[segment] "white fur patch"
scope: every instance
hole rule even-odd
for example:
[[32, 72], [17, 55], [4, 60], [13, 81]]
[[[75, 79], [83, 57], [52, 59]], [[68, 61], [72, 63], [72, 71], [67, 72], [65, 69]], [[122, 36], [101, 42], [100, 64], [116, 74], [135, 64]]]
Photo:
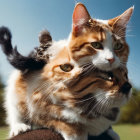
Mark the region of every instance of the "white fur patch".
[[64, 118], [68, 120], [68, 122], [72, 123], [76, 123], [79, 122], [85, 124], [86, 123], [86, 119], [82, 117], [76, 112], [74, 110], [68, 109], [66, 109], [62, 111], [62, 114], [63, 118]]
[[98, 119], [94, 119], [88, 122], [87, 125], [87, 129], [90, 135], [97, 136], [99, 135], [109, 128], [109, 126], [113, 124], [114, 122], [107, 119], [103, 117], [99, 117]]
[[4, 34], [4, 38], [5, 40], [9, 40], [9, 36], [6, 34]]
[[108, 24], [108, 20], [96, 19], [97, 21], [103, 24], [109, 25]]
[[12, 137], [17, 135], [22, 132], [24, 132], [31, 129], [31, 126], [29, 125], [27, 125], [23, 123], [16, 123], [13, 128], [13, 125], [10, 131], [10, 135], [8, 136]]
[[50, 62], [56, 55], [57, 57], [57, 55], [63, 48], [68, 46], [68, 44], [67, 40], [61, 40], [59, 41], [55, 41], [51, 44], [53, 45], [47, 49], [46, 54], [46, 55], [49, 54], [50, 55], [49, 60], [50, 58]]
[[19, 70], [18, 72], [17, 70], [13, 72], [10, 77], [8, 83], [8, 87], [6, 89], [5, 104], [5, 108], [7, 112], [7, 122], [10, 126], [10, 137], [17, 135], [18, 133], [22, 131], [27, 131], [25, 130], [30, 129], [30, 126], [25, 124], [21, 121], [22, 116], [20, 114], [17, 107], [18, 101], [17, 97], [16, 94], [17, 96], [15, 89], [15, 84], [16, 80], [19, 75]]

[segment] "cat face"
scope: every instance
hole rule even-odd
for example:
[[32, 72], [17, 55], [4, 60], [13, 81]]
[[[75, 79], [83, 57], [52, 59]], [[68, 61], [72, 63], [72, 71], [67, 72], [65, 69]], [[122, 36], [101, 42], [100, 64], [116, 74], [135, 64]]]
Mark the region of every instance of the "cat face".
[[88, 62], [92, 62], [94, 66], [102, 70], [104, 70], [108, 71], [126, 64], [128, 58], [129, 50], [128, 46], [125, 40], [125, 34], [126, 26], [132, 14], [133, 10], [133, 8], [131, 8], [126, 11], [121, 15], [113, 19], [109, 20], [100, 20], [92, 19], [89, 14], [87, 10], [83, 4], [77, 4], [77, 5], [74, 10], [73, 17], [73, 28], [72, 33], [70, 39], [69, 46], [71, 53], [72, 57], [81, 65]]

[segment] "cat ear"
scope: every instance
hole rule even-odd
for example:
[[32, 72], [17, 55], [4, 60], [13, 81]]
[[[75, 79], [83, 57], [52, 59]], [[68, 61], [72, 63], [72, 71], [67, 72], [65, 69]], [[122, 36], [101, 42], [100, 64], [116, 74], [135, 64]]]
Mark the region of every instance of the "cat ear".
[[73, 21], [73, 33], [77, 33], [76, 34], [81, 32], [82, 30], [82, 25], [83, 25], [89, 21], [89, 19], [91, 19], [89, 14], [86, 8], [82, 3], [79, 3], [75, 6], [73, 14], [73, 19], [72, 17]]
[[119, 36], [124, 38], [125, 36], [126, 28], [129, 21], [132, 15], [134, 9], [134, 5], [133, 7], [131, 7], [128, 9], [122, 14], [121, 15], [109, 20], [108, 19], [108, 23], [112, 28], [115, 34], [117, 34]]
[[52, 42], [52, 38], [49, 32], [47, 31], [49, 30], [44, 30], [40, 32], [39, 36], [39, 40], [41, 44], [46, 45], [47, 43], [51, 43]]

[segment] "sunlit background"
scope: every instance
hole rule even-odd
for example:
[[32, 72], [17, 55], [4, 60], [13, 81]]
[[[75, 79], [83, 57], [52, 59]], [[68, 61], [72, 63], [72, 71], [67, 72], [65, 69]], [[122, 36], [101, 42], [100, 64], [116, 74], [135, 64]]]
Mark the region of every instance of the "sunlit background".
[[[50, 32], [54, 40], [59, 40], [67, 38], [71, 30], [72, 18], [72, 14], [76, 1], [72, 0], [14, 0], [0, 0], [0, 26], [7, 26], [11, 30], [13, 37], [12, 41], [13, 45], [17, 45], [19, 51], [23, 54], [27, 55], [34, 47], [39, 45], [38, 36], [39, 32], [44, 29], [48, 29]], [[140, 86], [140, 0], [77, 0], [85, 4], [89, 12], [93, 18], [104, 19], [109, 19], [119, 15], [120, 14], [130, 7], [134, 5], [135, 7], [134, 13], [129, 23], [127, 32], [126, 37], [127, 41], [130, 46], [130, 55], [128, 63], [129, 77], [135, 89], [135, 93], [139, 92]], [[12, 66], [7, 62], [6, 58], [0, 48], [0, 75], [3, 83], [5, 86], [9, 75], [13, 70]], [[115, 126], [116, 131], [122, 130], [120, 133], [121, 136], [124, 130], [122, 125], [118, 126]], [[136, 131], [130, 129], [133, 128], [128, 126], [128, 131], [132, 131], [133, 138], [137, 136], [133, 131]], [[135, 124], [134, 129], [140, 133], [140, 125], [136, 126]], [[140, 111], [140, 104], [135, 101], [137, 105], [135, 106], [139, 107], [139, 110], [136, 110], [137, 112]], [[127, 139], [124, 139], [122, 135], [123, 140], [129, 140], [129, 136]], [[138, 118], [140, 123], [140, 114]], [[140, 140], [140, 134], [139, 137]]]

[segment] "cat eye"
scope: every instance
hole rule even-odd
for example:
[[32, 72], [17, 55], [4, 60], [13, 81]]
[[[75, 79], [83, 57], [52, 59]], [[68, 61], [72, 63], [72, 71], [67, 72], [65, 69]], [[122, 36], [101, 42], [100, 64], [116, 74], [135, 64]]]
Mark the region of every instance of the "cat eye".
[[96, 49], [103, 49], [103, 47], [101, 43], [99, 42], [91, 42], [92, 47]]
[[60, 65], [61, 70], [66, 71], [64, 72], [68, 72], [72, 70], [73, 68], [74, 67], [70, 64], [62, 64], [64, 65]]
[[114, 50], [118, 50], [122, 49], [123, 45], [122, 43], [117, 42], [114, 46]]

